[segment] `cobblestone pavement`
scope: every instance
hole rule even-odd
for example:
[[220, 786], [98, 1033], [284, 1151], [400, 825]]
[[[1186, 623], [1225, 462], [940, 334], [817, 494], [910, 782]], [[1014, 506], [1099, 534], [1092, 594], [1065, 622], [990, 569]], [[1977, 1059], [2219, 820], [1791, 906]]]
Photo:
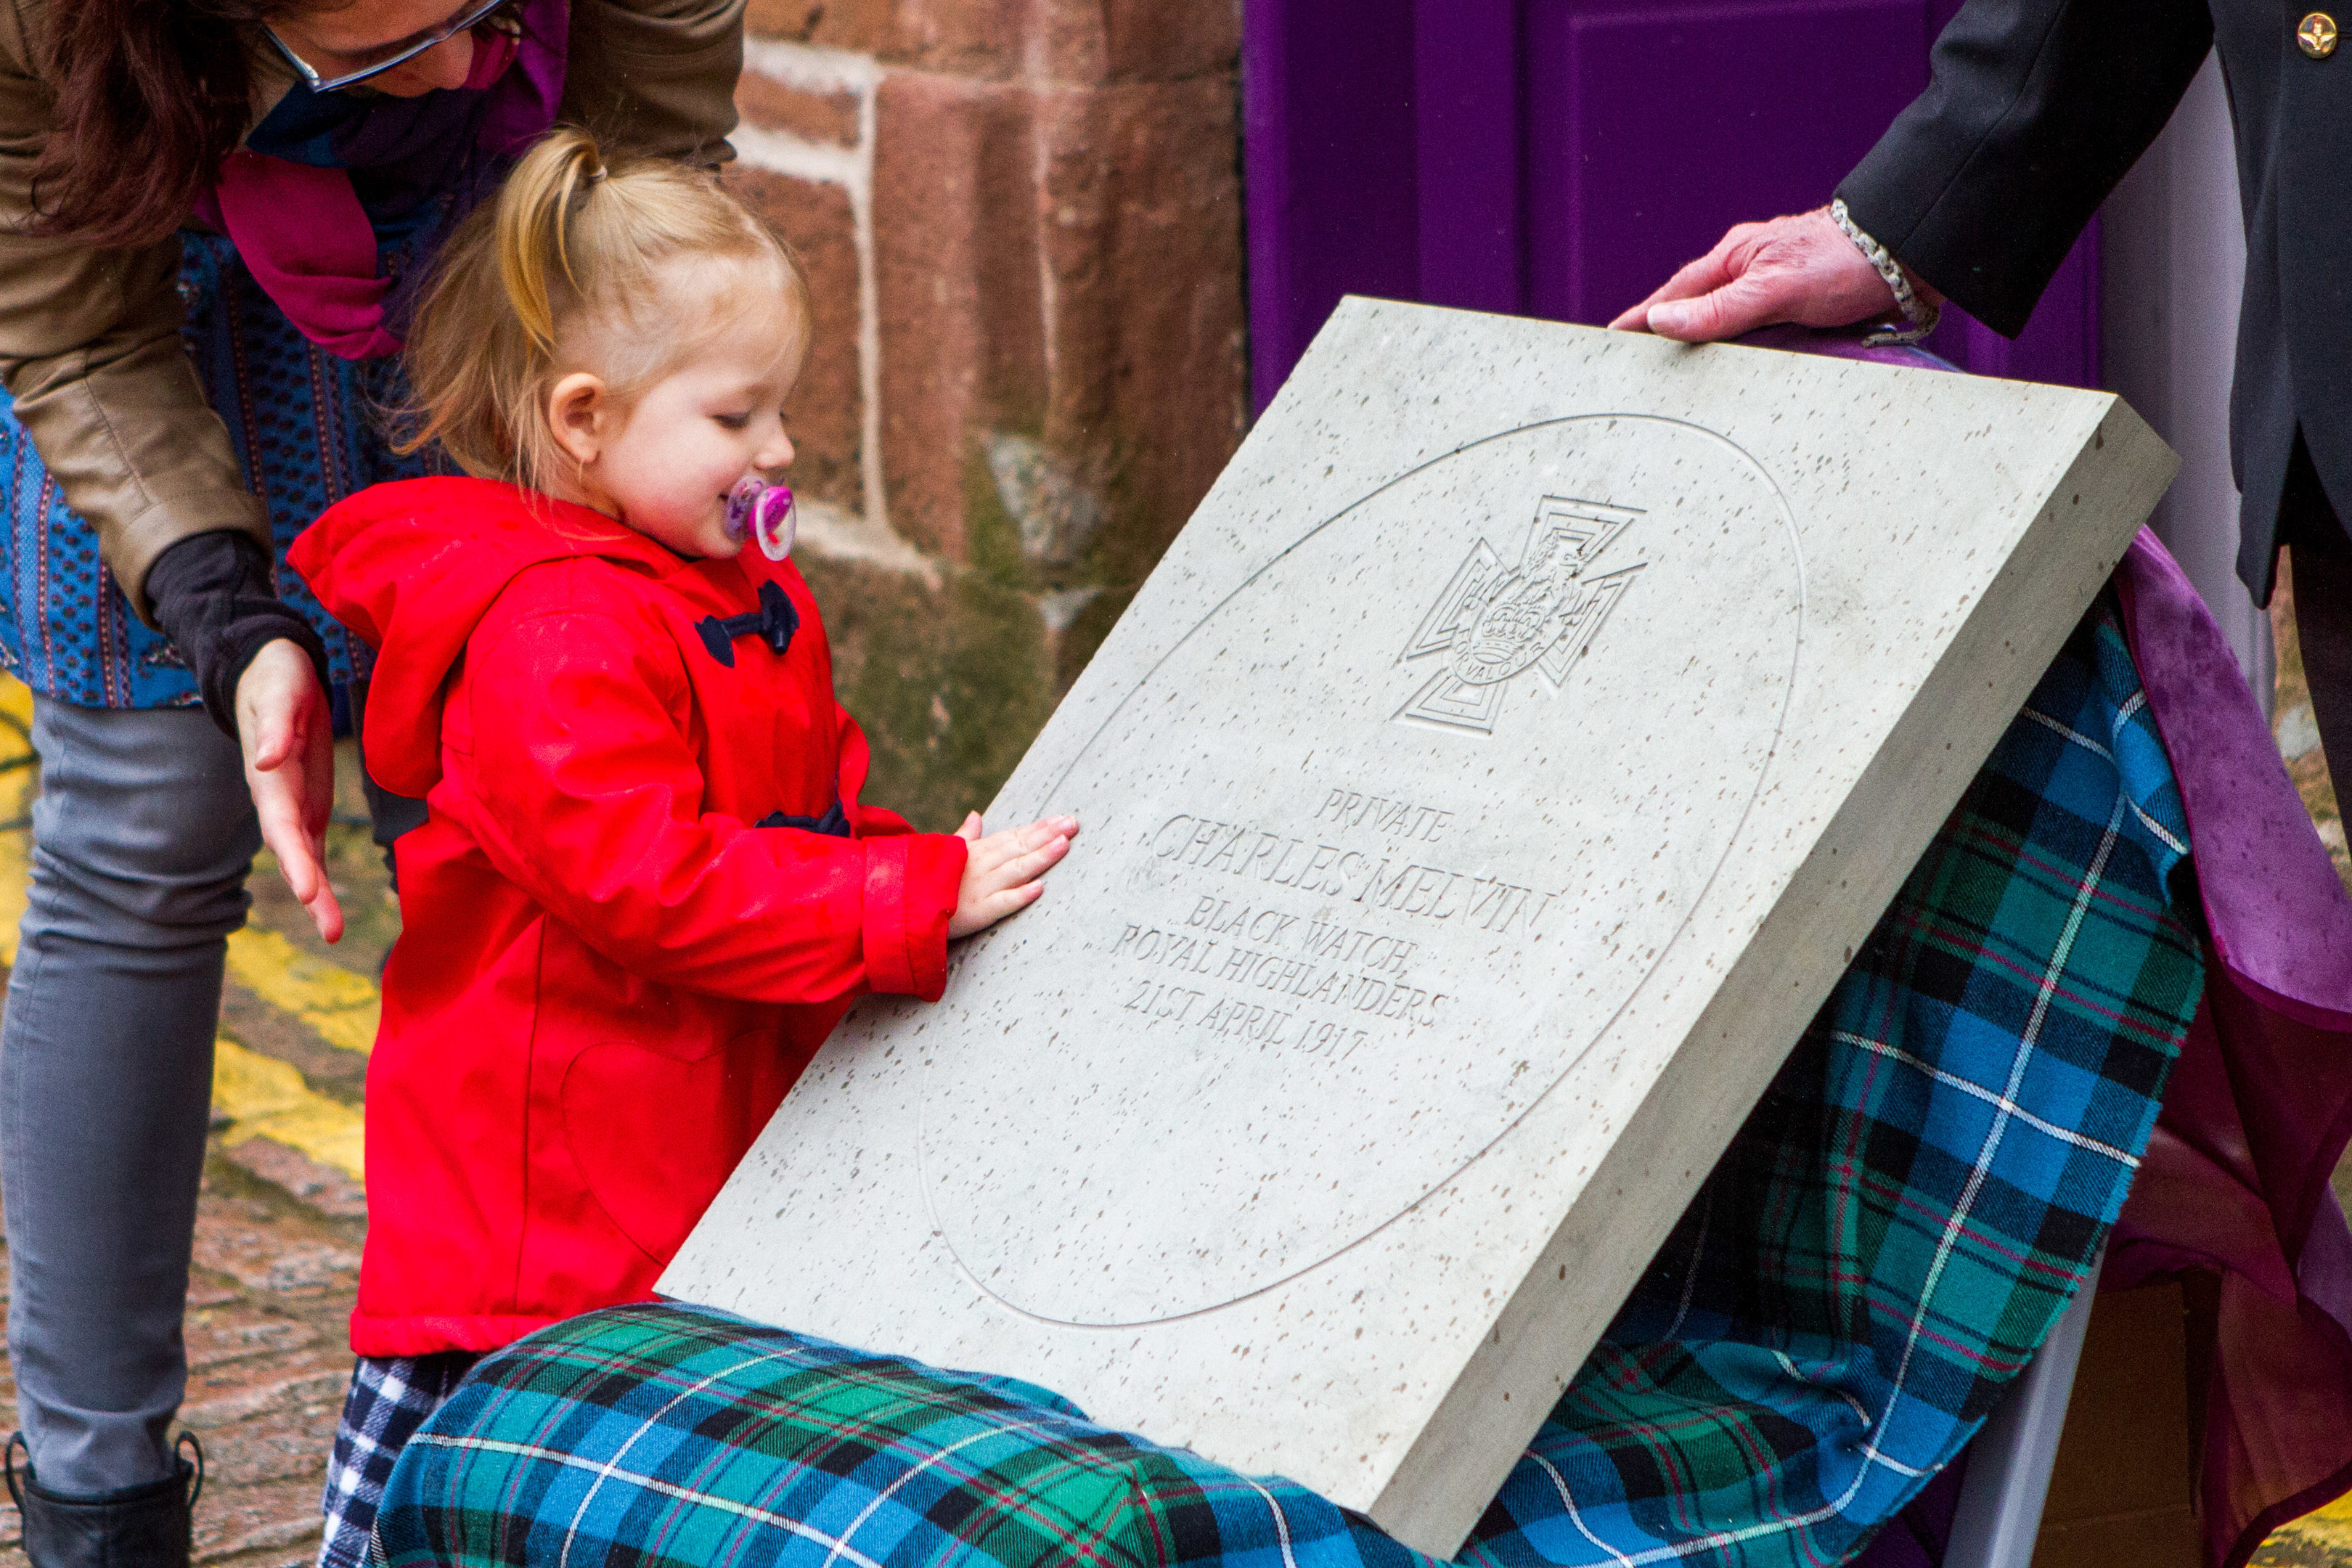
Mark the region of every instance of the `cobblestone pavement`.
[[[376, 977], [399, 925], [381, 860], [367, 840], [354, 752], [347, 742], [340, 755], [342, 793], [329, 868], [349, 919], [346, 939], [331, 949], [319, 940], [265, 853], [255, 868], [253, 925], [233, 941], [216, 1056], [214, 1131], [199, 1216], [187, 1329], [192, 1373], [183, 1420], [205, 1444], [209, 1476], [197, 1520], [197, 1561], [227, 1568], [291, 1568], [315, 1557], [325, 1458], [352, 1363], [345, 1338], [364, 1225], [360, 1105], [377, 1013]], [[24, 753], [30, 698], [0, 676], [0, 980], [15, 955], [26, 847], [20, 824], [36, 783], [32, 771], [9, 760]], [[2309, 710], [2291, 626], [2282, 618], [2279, 737], [2291, 772], [2348, 883], [2352, 880], [2342, 821], [2315, 741], [2305, 735]], [[2352, 1503], [2341, 1503], [2277, 1531], [2254, 1561], [2266, 1568], [2352, 1568]], [[0, 1568], [26, 1568], [14, 1510], [0, 1500]], [[13, 1420], [14, 1387], [0, 1354], [0, 1416]], [[2352, 1206], [2352, 1163], [2336, 1184]]]

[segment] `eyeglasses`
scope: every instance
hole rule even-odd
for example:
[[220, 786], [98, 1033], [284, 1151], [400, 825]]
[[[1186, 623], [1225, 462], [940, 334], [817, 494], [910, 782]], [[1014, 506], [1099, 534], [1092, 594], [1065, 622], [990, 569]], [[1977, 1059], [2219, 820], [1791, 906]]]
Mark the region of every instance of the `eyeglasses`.
[[263, 27], [272, 43], [314, 93], [341, 90], [383, 74], [464, 32], [500, 19], [514, 9], [519, 0], [470, 0], [446, 22], [426, 31], [383, 47], [380, 57], [357, 68], [327, 78], [292, 48], [271, 26]]

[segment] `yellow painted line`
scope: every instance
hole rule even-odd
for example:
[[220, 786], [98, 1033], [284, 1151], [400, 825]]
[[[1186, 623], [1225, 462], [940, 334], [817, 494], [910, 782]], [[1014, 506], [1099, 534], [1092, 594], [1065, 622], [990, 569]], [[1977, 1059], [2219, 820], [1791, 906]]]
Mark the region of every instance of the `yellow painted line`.
[[[26, 910], [30, 845], [29, 830], [0, 834], [0, 961], [13, 967], [17, 956], [20, 923]], [[0, 821], [17, 819], [28, 813], [37, 784], [37, 769], [25, 766], [0, 774]], [[14, 677], [0, 676], [0, 710], [29, 729], [32, 721], [32, 692]], [[28, 753], [29, 746], [14, 730], [0, 726], [0, 760]]]
[[268, 1137], [360, 1181], [364, 1178], [362, 1114], [357, 1110], [310, 1089], [293, 1065], [251, 1051], [226, 1037], [216, 1038], [213, 1091], [213, 1105], [232, 1122], [223, 1136], [224, 1145], [234, 1146], [256, 1137]]
[[228, 938], [228, 965], [232, 976], [271, 1005], [305, 1022], [331, 1045], [365, 1054], [372, 1050], [380, 1020], [380, 994], [374, 984], [359, 974], [305, 952], [272, 929], [249, 926]]

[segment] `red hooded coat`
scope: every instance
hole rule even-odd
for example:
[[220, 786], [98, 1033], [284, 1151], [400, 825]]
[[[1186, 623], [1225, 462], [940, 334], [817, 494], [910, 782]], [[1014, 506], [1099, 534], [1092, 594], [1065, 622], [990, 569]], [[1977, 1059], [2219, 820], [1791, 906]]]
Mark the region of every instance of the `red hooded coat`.
[[868, 990], [938, 998], [965, 845], [856, 802], [869, 760], [864, 736], [836, 703], [819, 612], [796, 570], [748, 551], [735, 561], [686, 561], [600, 514], [484, 480], [434, 479], [376, 486], [336, 505], [299, 539], [289, 557], [327, 608], [380, 652], [363, 721], [369, 770], [388, 789], [426, 799], [430, 817], [396, 846], [404, 930], [390, 959], [366, 1096], [369, 1226], [351, 1337], [355, 1352], [380, 1356], [497, 1348], [560, 1318], [648, 1295], [654, 1280], [851, 1000]]

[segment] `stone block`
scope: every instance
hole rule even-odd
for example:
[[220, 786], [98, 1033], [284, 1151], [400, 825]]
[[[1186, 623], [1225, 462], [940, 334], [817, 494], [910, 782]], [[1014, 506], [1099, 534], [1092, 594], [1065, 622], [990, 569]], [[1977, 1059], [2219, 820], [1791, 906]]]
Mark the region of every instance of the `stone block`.
[[748, 34], [872, 53], [877, 39], [887, 37], [891, 0], [748, 0], [744, 25]]
[[1242, 436], [1246, 414], [1241, 193], [1233, 150], [1239, 138], [1233, 83], [1216, 79], [1055, 93], [1045, 102], [1043, 266], [1055, 281], [1044, 439], [1053, 447], [1087, 451], [1118, 522], [1105, 533], [1093, 581], [1138, 584], [1228, 461]]
[[1177, 81], [1204, 76], [1229, 76], [1237, 72], [1241, 40], [1241, 5], [1201, 0], [1079, 0], [1087, 9], [1099, 11], [1105, 75], [1115, 81]]
[[853, 213], [847, 193], [836, 185], [802, 180], [738, 163], [724, 175], [730, 188], [781, 231], [796, 252], [807, 278], [814, 320], [810, 351], [787, 409], [787, 426], [797, 453], [787, 480], [800, 493], [856, 511], [864, 510], [863, 450], [864, 405], [860, 368], [859, 279]]
[[1070, 810], [1086, 829], [1037, 905], [956, 952], [944, 1000], [870, 999], [827, 1042], [659, 1283], [665, 1293], [939, 1364], [1023, 1377], [1067, 1395], [1098, 1421], [1312, 1487], [1426, 1552], [1453, 1554], [2119, 558], [2178, 465], [2144, 423], [2113, 395], [1355, 300], [1340, 310], [1007, 782], [992, 821]]
[[875, 174], [875, 247], [881, 334], [882, 444], [891, 524], [919, 549], [961, 560], [967, 556], [962, 475], [982, 430], [1035, 424], [1044, 405], [1046, 350], [1037, 243], [1034, 95], [1026, 90], [912, 72], [893, 72], [879, 89]]
[[1071, 590], [1062, 606], [1054, 606], [1047, 622], [1053, 643], [1055, 663], [1055, 689], [1057, 697], [1070, 690], [1134, 596], [1134, 588], [1115, 588]]
[[969, 810], [986, 806], [1052, 710], [1056, 693], [1045, 626], [1027, 598], [970, 573], [950, 574], [935, 587], [918, 574], [804, 553], [797, 558], [823, 612], [833, 655], [836, 693], [868, 737], [874, 762], [864, 800], [898, 812], [927, 831], [950, 831]]
[[1033, 8], [1031, 0], [751, 0], [746, 26], [754, 33], [873, 55], [891, 64], [968, 78], [1008, 79], [1023, 69], [1024, 30]]
[[1084, 558], [1105, 521], [1099, 497], [1040, 443], [1025, 437], [999, 434], [986, 442], [986, 458], [997, 496], [1017, 520], [1018, 541], [1023, 557], [1046, 570], [1068, 567]]
[[746, 122], [764, 129], [786, 132], [817, 144], [854, 147], [860, 140], [859, 99], [854, 92], [811, 90], [781, 81], [748, 68], [739, 79], [735, 95], [737, 110]]
[[1090, 85], [1114, 81], [1171, 81], [1235, 69], [1239, 47], [1239, 16], [1236, 5], [1188, 0], [751, 0], [747, 25], [752, 33], [873, 55], [892, 65], [975, 79]]
[[1083, 562], [1063, 555], [1031, 585], [1138, 582], [1238, 442], [1244, 406], [1239, 190], [1232, 153], [1235, 132], [1231, 88], [1220, 81], [1040, 90], [894, 72], [880, 89], [876, 173], [876, 243], [883, 343], [883, 441], [893, 524], [922, 548], [976, 560], [965, 470], [1012, 437], [1031, 439], [1108, 521]]

